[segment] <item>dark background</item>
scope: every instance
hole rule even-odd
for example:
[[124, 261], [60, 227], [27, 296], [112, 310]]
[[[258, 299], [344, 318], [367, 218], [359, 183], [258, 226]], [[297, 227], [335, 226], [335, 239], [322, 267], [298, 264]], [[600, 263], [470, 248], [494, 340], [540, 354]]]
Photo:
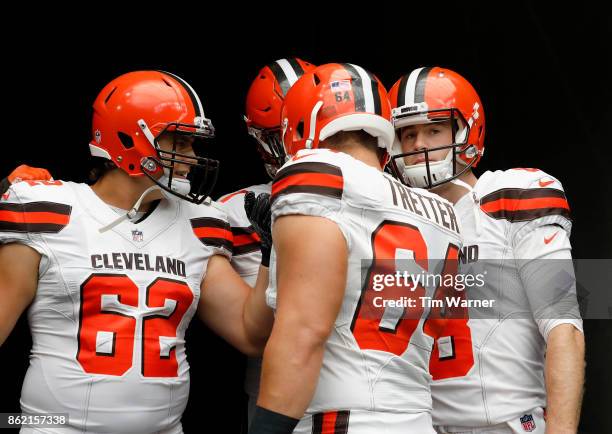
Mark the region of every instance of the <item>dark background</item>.
[[[215, 190], [216, 196], [268, 179], [242, 121], [245, 95], [260, 67], [280, 57], [297, 56], [316, 64], [338, 61], [356, 63], [376, 73], [387, 87], [415, 67], [436, 65], [450, 68], [464, 75], [480, 93], [486, 115], [486, 154], [477, 171], [535, 166], [562, 180], [573, 211], [573, 254], [575, 258], [612, 258], [611, 153], [612, 21], [604, 6], [582, 2], [566, 9], [560, 5], [518, 1], [506, 9], [474, 3], [415, 3], [398, 10], [397, 4], [324, 4], [297, 12], [262, 4], [254, 11], [235, 4], [235, 12], [215, 13], [206, 9], [180, 9], [170, 4], [158, 8], [126, 13], [125, 7], [100, 11], [86, 11], [80, 19], [66, 18], [76, 10], [36, 9], [36, 14], [4, 15], [4, 21], [18, 21], [17, 30], [3, 31], [3, 82], [1, 87], [4, 125], [0, 174], [5, 175], [20, 163], [48, 168], [56, 179], [84, 181], [87, 172], [92, 102], [100, 89], [115, 76], [136, 69], [166, 69], [184, 78], [197, 90], [217, 131], [217, 138], [210, 145], [209, 154], [220, 159], [222, 171]], [[185, 432], [238, 432], [243, 421], [242, 358], [194, 320], [187, 337], [192, 376], [190, 401], [184, 419]], [[581, 424], [582, 433], [612, 433], [611, 406], [612, 320], [587, 320], [587, 381]], [[23, 318], [0, 351], [0, 412], [18, 411], [18, 397], [28, 361], [29, 334]]]

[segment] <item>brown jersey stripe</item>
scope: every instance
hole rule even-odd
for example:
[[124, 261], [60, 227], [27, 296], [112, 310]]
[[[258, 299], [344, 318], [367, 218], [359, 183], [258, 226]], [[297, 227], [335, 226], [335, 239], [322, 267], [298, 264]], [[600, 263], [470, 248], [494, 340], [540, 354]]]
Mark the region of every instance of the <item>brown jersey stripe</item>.
[[194, 233], [203, 244], [213, 247], [220, 247], [225, 248], [230, 251], [232, 251], [233, 241], [233, 237], [229, 223], [220, 219], [208, 217], [202, 217], [200, 218], [195, 218], [190, 220]]
[[486, 213], [501, 211], [499, 210], [515, 211], [536, 209], [543, 208], [566, 208], [569, 212], [569, 205], [566, 199], [560, 198], [544, 197], [546, 198], [524, 199], [501, 199], [481, 205], [481, 207]]
[[203, 227], [223, 229], [231, 232], [230, 226], [228, 222], [221, 219], [214, 218], [210, 217], [201, 217], [199, 218], [195, 218], [190, 220], [191, 224], [194, 229]]
[[312, 416], [312, 434], [348, 434], [348, 429], [350, 412], [345, 410], [343, 411], [337, 411], [317, 413]]
[[481, 208], [486, 214], [495, 219], [504, 219], [513, 222], [519, 222], [530, 221], [542, 217], [552, 215], [559, 215], [564, 217], [570, 219], [570, 209], [565, 195], [562, 190], [546, 188], [524, 189], [512, 188], [498, 190], [487, 195], [481, 199], [480, 204]]
[[233, 226], [235, 227], [231, 227], [232, 235], [233, 233], [234, 237], [245, 235], [249, 236], [254, 235], [258, 240], [259, 238], [252, 226], [246, 227], [241, 227]]
[[213, 247], [214, 247], [224, 248], [232, 253], [233, 249], [232, 241], [227, 239], [221, 238], [215, 238], [217, 237], [212, 238], [202, 237], [204, 238], [199, 238], [201, 242], [205, 245]]
[[24, 204], [6, 203], [0, 204], [0, 230], [13, 232], [50, 233], [59, 233], [69, 222], [72, 208], [69, 205], [51, 202], [31, 202]]
[[520, 188], [507, 188], [505, 189], [501, 189], [488, 194], [480, 200], [481, 205], [501, 199], [525, 199], [548, 198], [559, 198], [566, 199], [565, 193], [561, 190], [550, 188], [518, 189]]
[[272, 190], [272, 195], [278, 194], [280, 192], [284, 189], [291, 186], [304, 185], [326, 187], [334, 188], [342, 190], [343, 188], [343, 178], [335, 175], [312, 173], [303, 173], [286, 177], [279, 181], [274, 183]]
[[290, 186], [283, 189], [283, 190], [272, 196], [272, 204], [282, 196], [287, 194], [298, 193], [304, 193], [313, 194], [330, 197], [336, 199], [342, 199], [342, 189], [327, 187], [304, 185], [297, 185], [295, 186]]
[[331, 164], [318, 162], [305, 162], [292, 165], [279, 172], [272, 187], [272, 204], [281, 196], [290, 193], [308, 193], [321, 195], [341, 199], [343, 191], [343, 186], [344, 182], [340, 168]]
[[314, 174], [327, 174], [342, 177], [342, 172], [340, 168], [332, 164], [321, 162], [304, 162], [293, 164], [279, 171], [276, 176], [274, 182], [275, 184], [285, 178], [292, 175], [309, 173]]
[[522, 222], [534, 220], [542, 217], [555, 215], [559, 215], [568, 219], [571, 219], [570, 213], [567, 208], [536, 208], [538, 209], [526, 210], [520, 210], [514, 211], [503, 209], [493, 212], [486, 212], [491, 217], [495, 219], [504, 219], [513, 222]]
[[21, 212], [25, 213], [30, 212], [46, 212], [66, 215], [70, 215], [72, 207], [69, 205], [52, 202], [41, 201], [39, 202], [31, 202], [22, 204], [14, 203], [0, 203], [0, 211], [6, 211]]
[[237, 256], [261, 250], [260, 249], [260, 238], [252, 227], [231, 227], [234, 241], [233, 244], [233, 254]]
[[233, 254], [234, 256], [238, 256], [246, 254], [260, 251], [260, 243], [259, 242], [237, 246], [235, 244], [233, 247]]
[[323, 429], [323, 417], [324, 413], [316, 413], [312, 415], [312, 434], [321, 434]]
[[38, 223], [17, 223], [0, 221], [0, 231], [7, 232], [32, 233], [57, 233], [67, 226], [66, 224]]

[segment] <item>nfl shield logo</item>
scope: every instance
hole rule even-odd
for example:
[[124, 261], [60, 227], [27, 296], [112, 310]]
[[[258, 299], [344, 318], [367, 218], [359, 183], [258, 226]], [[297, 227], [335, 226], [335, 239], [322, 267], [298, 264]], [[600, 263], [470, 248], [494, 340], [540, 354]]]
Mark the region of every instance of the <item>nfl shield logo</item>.
[[143, 232], [138, 230], [132, 230], [132, 233], [133, 241], [140, 242], [144, 241], [143, 240]]
[[536, 427], [535, 423], [531, 414], [527, 415], [524, 415], [524, 416], [520, 418], [520, 421], [524, 430], [527, 432], [532, 432]]

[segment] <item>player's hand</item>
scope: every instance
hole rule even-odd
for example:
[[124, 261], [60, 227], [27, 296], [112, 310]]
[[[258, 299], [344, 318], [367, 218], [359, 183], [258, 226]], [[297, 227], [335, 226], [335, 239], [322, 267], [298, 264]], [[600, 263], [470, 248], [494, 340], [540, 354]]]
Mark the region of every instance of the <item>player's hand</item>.
[[8, 181], [12, 184], [22, 181], [31, 180], [42, 180], [44, 181], [53, 180], [52, 176], [46, 169], [42, 168], [31, 167], [27, 165], [23, 164], [13, 170], [8, 177]]
[[254, 192], [248, 191], [245, 196], [244, 208], [247, 216], [255, 231], [260, 237], [262, 256], [262, 265], [268, 267], [272, 243], [271, 224], [271, 196], [267, 193], [261, 193], [256, 197]]

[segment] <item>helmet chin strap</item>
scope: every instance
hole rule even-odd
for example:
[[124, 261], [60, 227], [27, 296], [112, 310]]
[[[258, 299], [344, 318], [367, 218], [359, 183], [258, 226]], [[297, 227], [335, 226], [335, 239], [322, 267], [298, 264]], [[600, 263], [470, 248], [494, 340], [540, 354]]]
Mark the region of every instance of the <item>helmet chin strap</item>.
[[472, 209], [474, 214], [475, 224], [475, 230], [476, 236], [480, 236], [481, 232], [481, 220], [479, 203], [479, 199], [474, 191], [472, 186], [462, 180], [456, 178], [448, 182], [459, 186], [465, 188], [471, 196], [473, 201]]
[[457, 178], [450, 180], [449, 182], [464, 188], [469, 192], [473, 192], [473, 188], [467, 183], [462, 180], [461, 180]]
[[156, 190], [158, 190], [164, 193], [162, 189], [159, 186], [155, 185], [148, 188], [144, 191], [131, 209], [125, 214], [117, 218], [107, 225], [99, 228], [99, 233], [104, 233], [112, 229], [121, 223], [126, 220], [131, 220], [137, 217], [138, 211], [145, 197], [150, 193]]
[[316, 127], [316, 118], [319, 111], [323, 104], [321, 100], [316, 103], [311, 112], [309, 136], [305, 143], [305, 149], [311, 149], [315, 139]]

